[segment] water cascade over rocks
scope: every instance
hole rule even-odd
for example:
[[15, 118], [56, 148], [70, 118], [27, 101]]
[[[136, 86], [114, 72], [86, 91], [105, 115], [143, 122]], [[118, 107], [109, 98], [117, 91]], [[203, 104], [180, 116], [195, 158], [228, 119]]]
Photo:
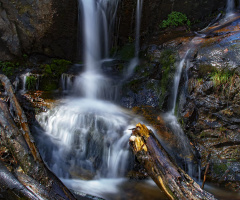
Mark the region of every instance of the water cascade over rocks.
[[[56, 175], [62, 179], [70, 188], [75, 189], [75, 185], [79, 185], [79, 181], [95, 179], [102, 193], [109, 187], [102, 179], [108, 179], [107, 183], [111, 185], [114, 184], [111, 180], [114, 178], [123, 178], [131, 166], [133, 160], [133, 156], [129, 150], [128, 142], [131, 132], [129, 129], [135, 127], [139, 120], [135, 121], [133, 116], [129, 113], [121, 108], [106, 100], [113, 100], [115, 95], [115, 89], [112, 85], [111, 80], [101, 73], [101, 69], [102, 59], [107, 59], [108, 53], [101, 54], [108, 51], [109, 41], [109, 31], [114, 25], [114, 19], [118, 4], [117, 0], [110, 1], [104, 0], [79, 0], [79, 11], [82, 19], [79, 23], [83, 24], [84, 56], [84, 72], [75, 77], [72, 88], [73, 95], [51, 110], [45, 113], [38, 115], [37, 119], [42, 128], [38, 128], [39, 138], [39, 146], [43, 158]], [[88, 193], [92, 190], [94, 195], [100, 195], [90, 182], [86, 181], [85, 186], [89, 184]], [[65, 84], [62, 89], [69, 90]], [[70, 81], [63, 77], [65, 83]], [[82, 191], [82, 188], [76, 189]], [[116, 192], [115, 190], [110, 192]]]

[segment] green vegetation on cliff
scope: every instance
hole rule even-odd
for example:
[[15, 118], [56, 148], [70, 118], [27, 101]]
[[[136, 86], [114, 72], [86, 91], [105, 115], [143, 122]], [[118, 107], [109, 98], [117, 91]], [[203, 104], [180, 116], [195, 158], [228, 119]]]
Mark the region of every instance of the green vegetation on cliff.
[[160, 28], [175, 27], [181, 26], [184, 25], [188, 25], [186, 26], [190, 27], [191, 23], [189, 19], [188, 19], [186, 15], [180, 12], [172, 11], [174, 12], [172, 12], [168, 15], [168, 19], [167, 20], [163, 20], [161, 24], [160, 23]]

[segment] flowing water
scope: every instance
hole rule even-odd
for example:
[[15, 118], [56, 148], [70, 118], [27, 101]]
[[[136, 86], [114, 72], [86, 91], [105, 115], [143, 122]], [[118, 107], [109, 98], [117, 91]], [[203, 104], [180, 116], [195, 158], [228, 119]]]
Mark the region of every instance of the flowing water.
[[[112, 80], [101, 73], [101, 69], [103, 61], [108, 55], [106, 52], [109, 44], [109, 30], [112, 29], [114, 18], [118, 4], [117, 0], [113, 1], [103, 0], [79, 0], [79, 11], [82, 21], [79, 23], [83, 24], [84, 58], [84, 72], [73, 78], [65, 75], [62, 76], [62, 88], [67, 91], [71, 90], [72, 96], [68, 97], [54, 108], [45, 113], [41, 113], [36, 117], [40, 125], [35, 127], [38, 134], [38, 144], [42, 157], [54, 173], [70, 188], [76, 191], [84, 191], [93, 195], [98, 195], [108, 199], [114, 199], [109, 193], [113, 195], [120, 195], [121, 191], [119, 185], [126, 187], [127, 182], [126, 175], [133, 167], [134, 157], [129, 149], [128, 141], [131, 133], [129, 129], [134, 128], [137, 123], [142, 122], [141, 120], [127, 111], [110, 102], [114, 100], [117, 92]], [[159, 199], [159, 195], [155, 195], [154, 199]], [[122, 196], [128, 194], [122, 192]], [[121, 199], [126, 199], [121, 196]]]
[[226, 12], [226, 16], [229, 16], [233, 14], [234, 12], [235, 7], [235, 3], [234, 0], [227, 0]]
[[141, 19], [142, 11], [143, 1], [145, 0], [137, 0], [136, 15], [136, 20], [135, 37], [135, 56], [130, 62], [127, 70], [126, 77], [127, 78], [129, 78], [132, 74], [133, 73], [135, 68], [139, 63], [139, 59], [140, 43], [140, 37]]

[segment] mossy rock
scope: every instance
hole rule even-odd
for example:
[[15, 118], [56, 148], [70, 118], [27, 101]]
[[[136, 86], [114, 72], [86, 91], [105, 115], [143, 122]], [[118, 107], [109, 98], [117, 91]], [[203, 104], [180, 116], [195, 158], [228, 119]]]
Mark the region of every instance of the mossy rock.
[[117, 53], [120, 57], [120, 59], [125, 60], [129, 60], [135, 56], [135, 48], [134, 43], [129, 43], [125, 45], [118, 51], [119, 52]]
[[35, 90], [36, 89], [37, 79], [35, 76], [27, 76], [26, 79], [26, 89], [29, 90]]
[[47, 76], [45, 76], [41, 79], [40, 84], [40, 90], [46, 91], [50, 91], [57, 90], [59, 87], [59, 83], [58, 79], [52, 79]]

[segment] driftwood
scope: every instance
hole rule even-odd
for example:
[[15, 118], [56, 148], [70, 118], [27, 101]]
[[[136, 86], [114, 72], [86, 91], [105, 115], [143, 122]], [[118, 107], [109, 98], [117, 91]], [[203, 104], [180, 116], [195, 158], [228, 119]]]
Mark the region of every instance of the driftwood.
[[32, 136], [30, 132], [26, 117], [18, 102], [13, 89], [9, 80], [6, 76], [0, 74], [0, 80], [5, 90], [7, 101], [0, 100], [0, 148], [5, 150], [7, 153], [6, 157], [0, 156], [0, 199], [2, 197], [6, 199], [55, 199], [66, 199], [73, 200], [75, 198], [59, 179], [50, 171], [44, 163], [37, 149]]
[[201, 189], [201, 187], [188, 175], [180, 168], [176, 165], [164, 149], [155, 136], [152, 131], [148, 129], [145, 125], [137, 124], [136, 128], [132, 130], [132, 135], [130, 138], [130, 145], [135, 155], [139, 162], [143, 165], [146, 170], [148, 174], [155, 182], [164, 192], [169, 199], [194, 200], [201, 200], [199, 199], [211, 200], [215, 199], [213, 195]]

